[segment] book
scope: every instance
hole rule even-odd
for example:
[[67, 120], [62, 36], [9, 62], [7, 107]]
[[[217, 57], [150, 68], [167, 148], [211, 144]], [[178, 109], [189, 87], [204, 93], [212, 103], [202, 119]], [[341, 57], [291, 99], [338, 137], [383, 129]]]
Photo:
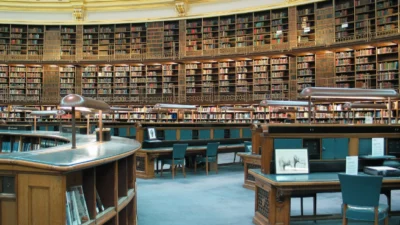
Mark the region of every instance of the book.
[[98, 209], [98, 212], [101, 212], [105, 210], [104, 205], [103, 205], [99, 195], [96, 189], [96, 205]]
[[70, 214], [71, 221], [71, 225], [78, 225], [79, 223], [78, 218], [77, 214], [78, 215], [77, 211], [75, 210], [76, 208], [76, 204], [73, 203], [72, 196], [72, 191], [71, 193], [70, 191], [66, 193], [66, 197], [67, 197], [66, 203], [68, 206]]
[[70, 188], [71, 192], [73, 195], [73, 201], [76, 205], [77, 208], [76, 209], [79, 221], [79, 224], [89, 221], [90, 219], [86, 203], [84, 195], [82, 186], [80, 185], [76, 186], [74, 186]]

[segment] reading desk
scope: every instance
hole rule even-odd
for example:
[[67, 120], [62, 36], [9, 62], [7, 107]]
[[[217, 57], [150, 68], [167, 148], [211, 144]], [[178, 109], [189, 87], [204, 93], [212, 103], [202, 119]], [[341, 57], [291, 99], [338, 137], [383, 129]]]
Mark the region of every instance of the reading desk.
[[[262, 173], [260, 169], [253, 169], [248, 172], [255, 177], [255, 215], [253, 218], [253, 222], [258, 225], [263, 225], [267, 224], [274, 225], [290, 225], [290, 200], [291, 196], [301, 193], [313, 193], [336, 192], [340, 192], [340, 184], [337, 172], [329, 172], [291, 175], [287, 175], [266, 174]], [[389, 191], [393, 189], [398, 189], [400, 182], [400, 177], [384, 177], [382, 187], [382, 191]]]

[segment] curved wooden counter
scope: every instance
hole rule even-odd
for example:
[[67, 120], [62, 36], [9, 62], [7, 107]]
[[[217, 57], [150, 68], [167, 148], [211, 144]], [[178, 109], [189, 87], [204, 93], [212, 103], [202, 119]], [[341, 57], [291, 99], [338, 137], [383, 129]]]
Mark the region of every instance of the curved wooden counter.
[[[24, 152], [19, 152], [0, 155], [0, 225], [12, 225], [16, 224], [23, 225], [35, 224], [48, 225], [66, 225], [66, 192], [73, 186], [82, 186], [89, 215], [89, 220], [81, 224], [136, 224], [136, 181], [135, 154], [141, 147], [140, 143], [135, 140], [117, 137], [112, 137], [111, 141], [101, 143], [97, 142], [95, 135], [81, 135], [77, 134], [77, 149], [71, 149], [71, 144], [69, 143], [50, 148]], [[30, 131], [0, 131], [0, 135], [49, 138], [65, 141], [70, 141], [71, 134], [54, 132]], [[96, 199], [97, 192], [105, 209], [99, 211]]]

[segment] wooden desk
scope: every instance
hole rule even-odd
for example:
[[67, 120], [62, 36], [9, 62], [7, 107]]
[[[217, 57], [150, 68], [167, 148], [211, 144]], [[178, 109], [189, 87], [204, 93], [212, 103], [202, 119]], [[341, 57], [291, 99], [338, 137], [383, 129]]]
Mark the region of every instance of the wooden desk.
[[[338, 173], [315, 173], [295, 175], [285, 175], [263, 174], [260, 169], [255, 169], [248, 172], [255, 177], [256, 190], [255, 191], [255, 215], [253, 218], [253, 222], [258, 225], [290, 225], [290, 200], [291, 196], [300, 193], [312, 193], [335, 192], [340, 192], [340, 183], [338, 177]], [[385, 177], [383, 180], [382, 191], [386, 191], [399, 188], [400, 182], [400, 177]]]
[[[111, 141], [99, 143], [94, 135], [81, 135], [77, 134], [77, 149], [71, 149], [71, 144], [69, 143], [50, 148], [24, 152], [19, 152], [0, 155], [0, 184], [6, 177], [8, 189], [0, 190], [0, 225], [27, 225], [31, 224], [52, 225], [66, 225], [66, 192], [70, 187], [78, 185], [82, 186], [89, 214], [89, 219], [84, 225], [105, 224], [113, 225], [124, 224], [136, 225], [136, 217], [137, 207], [136, 198], [135, 153], [142, 146], [136, 140], [117, 137], [113, 137]], [[52, 138], [70, 141], [71, 134], [61, 134], [57, 132], [25, 131], [0, 131], [0, 135], [34, 136], [44, 138]], [[96, 192], [98, 193], [105, 208], [103, 212], [96, 212]]]
[[[160, 148], [153, 148], [149, 149], [143, 148], [138, 151], [136, 156], [137, 164], [137, 177], [141, 178], [150, 179], [155, 177], [155, 160], [160, 157], [164, 156], [168, 156], [172, 155], [172, 147], [162, 147]], [[228, 145], [221, 144], [218, 149], [218, 153], [226, 153], [233, 152], [244, 151], [244, 144], [226, 144]], [[186, 155], [204, 154], [206, 150], [207, 146], [189, 146]]]

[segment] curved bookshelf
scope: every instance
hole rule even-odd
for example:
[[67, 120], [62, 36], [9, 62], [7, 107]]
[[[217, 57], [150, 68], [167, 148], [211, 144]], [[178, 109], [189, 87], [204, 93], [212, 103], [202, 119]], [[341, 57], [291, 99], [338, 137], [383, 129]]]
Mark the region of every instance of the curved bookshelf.
[[83, 224], [87, 225], [94, 224], [107, 224], [111, 225], [124, 224], [136, 224], [136, 182], [135, 153], [141, 146], [136, 140], [114, 137], [109, 142], [97, 143], [95, 135], [77, 135], [77, 149], [71, 149], [69, 142], [71, 135], [63, 133], [32, 131], [0, 131], [0, 136], [39, 138], [53, 140], [59, 140], [66, 143], [55, 147], [25, 152], [17, 152], [0, 155], [0, 205], [7, 208], [7, 213], [0, 214], [0, 223], [6, 225], [17, 224], [41, 224], [48, 225]]

